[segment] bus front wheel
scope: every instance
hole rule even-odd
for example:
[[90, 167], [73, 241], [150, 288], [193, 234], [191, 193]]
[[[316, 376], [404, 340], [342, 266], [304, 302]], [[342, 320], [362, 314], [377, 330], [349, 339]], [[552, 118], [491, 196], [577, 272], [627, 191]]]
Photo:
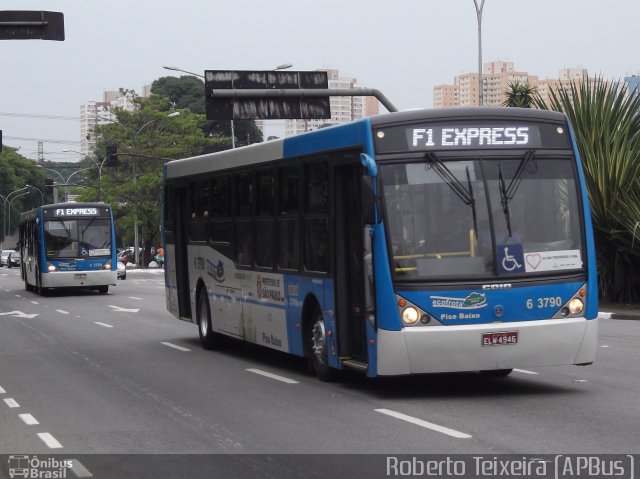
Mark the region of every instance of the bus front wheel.
[[328, 342], [326, 329], [324, 320], [320, 311], [316, 311], [313, 316], [311, 331], [311, 336], [310, 353], [312, 366], [318, 378], [324, 381], [333, 381], [336, 377], [336, 371], [329, 366], [328, 361]]
[[204, 349], [211, 350], [219, 349], [221, 347], [222, 337], [220, 334], [213, 331], [211, 319], [211, 312], [206, 288], [203, 287], [198, 290], [196, 313], [200, 339], [202, 345]]

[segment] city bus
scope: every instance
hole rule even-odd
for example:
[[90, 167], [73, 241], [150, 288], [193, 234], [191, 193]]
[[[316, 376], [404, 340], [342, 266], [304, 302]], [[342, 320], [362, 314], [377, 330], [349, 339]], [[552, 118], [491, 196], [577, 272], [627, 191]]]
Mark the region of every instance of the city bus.
[[198, 324], [202, 346], [216, 349], [229, 337], [307, 358], [320, 379], [330, 379], [341, 369], [360, 371], [369, 377], [477, 370], [492, 376], [507, 376], [513, 369], [557, 365], [587, 365], [594, 361], [598, 329], [596, 271], [593, 234], [584, 176], [570, 123], [562, 113], [514, 108], [458, 108], [390, 113], [232, 150], [172, 161], [165, 165], [163, 225], [167, 308], [175, 317]]
[[27, 291], [34, 291], [43, 296], [52, 290], [76, 288], [97, 290], [106, 295], [110, 285], [115, 285], [117, 274], [115, 228], [110, 205], [103, 203], [85, 203], [67, 202], [55, 204], [47, 204], [21, 214], [19, 233], [19, 245], [21, 256], [21, 275]]

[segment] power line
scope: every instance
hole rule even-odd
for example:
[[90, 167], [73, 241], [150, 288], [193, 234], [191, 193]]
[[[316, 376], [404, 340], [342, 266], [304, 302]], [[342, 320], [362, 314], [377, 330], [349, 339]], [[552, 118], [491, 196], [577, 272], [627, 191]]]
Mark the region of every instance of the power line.
[[80, 121], [81, 119], [80, 117], [64, 116], [58, 115], [40, 114], [18, 113], [0, 112], [0, 116], [12, 117], [21, 118], [44, 119], [59, 120], [65, 120]]
[[62, 144], [80, 145], [81, 143], [80, 141], [68, 140], [55, 140], [51, 139], [33, 138], [18, 137], [12, 136], [4, 135], [4, 139], [10, 140], [23, 141], [29, 141], [49, 143]]

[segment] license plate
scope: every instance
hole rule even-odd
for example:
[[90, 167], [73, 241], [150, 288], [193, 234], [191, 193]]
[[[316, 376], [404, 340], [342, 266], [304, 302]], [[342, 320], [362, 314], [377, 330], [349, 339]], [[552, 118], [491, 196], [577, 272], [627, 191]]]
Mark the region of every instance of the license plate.
[[503, 331], [505, 332], [482, 333], [482, 346], [492, 346], [503, 345], [516, 344], [518, 341], [518, 331]]
[[74, 279], [86, 279], [87, 276], [86, 273], [78, 273], [74, 274]]

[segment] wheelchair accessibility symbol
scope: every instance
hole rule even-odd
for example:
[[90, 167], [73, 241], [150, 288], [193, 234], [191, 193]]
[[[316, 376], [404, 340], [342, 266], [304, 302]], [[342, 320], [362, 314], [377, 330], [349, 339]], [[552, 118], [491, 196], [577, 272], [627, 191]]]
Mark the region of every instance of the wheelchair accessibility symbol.
[[525, 272], [524, 263], [524, 258], [522, 245], [518, 244], [513, 244], [509, 245], [497, 245], [498, 272], [502, 274], [510, 273]]

